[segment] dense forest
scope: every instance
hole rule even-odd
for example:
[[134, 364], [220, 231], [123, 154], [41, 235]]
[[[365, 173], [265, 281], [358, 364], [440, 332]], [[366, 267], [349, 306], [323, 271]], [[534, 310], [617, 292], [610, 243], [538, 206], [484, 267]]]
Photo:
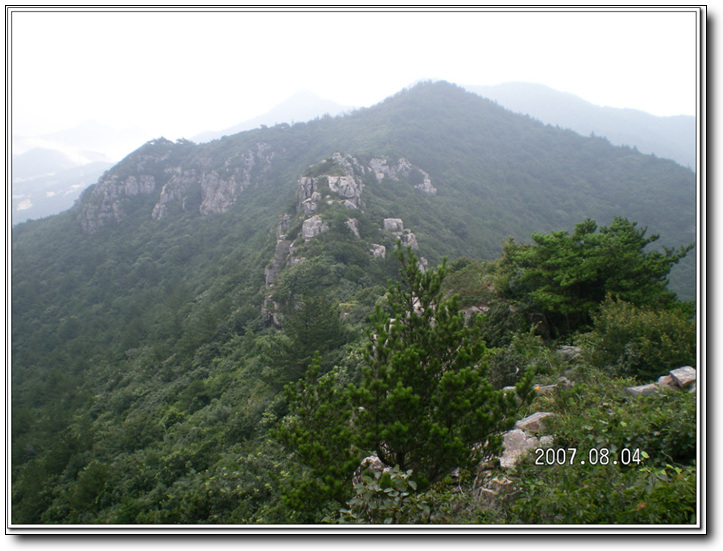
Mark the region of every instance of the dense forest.
[[[696, 363], [695, 174], [673, 162], [532, 121], [447, 83], [424, 83], [351, 115], [248, 131], [200, 145], [154, 139], [112, 168], [67, 212], [12, 228], [12, 399], [11, 403], [12, 523], [19, 524], [285, 524], [334, 523], [459, 524], [694, 524], [697, 520], [697, 393], [666, 388], [640, 397], [627, 390]], [[510, 468], [500, 464], [504, 436], [521, 418], [542, 411], [552, 414], [544, 425], [553, 449], [631, 456], [619, 464], [539, 464], [530, 452]]]

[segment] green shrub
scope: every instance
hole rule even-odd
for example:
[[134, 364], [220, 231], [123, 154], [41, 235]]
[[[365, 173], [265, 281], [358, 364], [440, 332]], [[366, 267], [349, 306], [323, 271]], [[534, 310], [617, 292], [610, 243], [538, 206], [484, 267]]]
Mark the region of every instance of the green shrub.
[[488, 378], [495, 389], [516, 384], [526, 372], [531, 371], [535, 374], [537, 382], [558, 376], [565, 366], [564, 361], [560, 355], [546, 345], [541, 337], [530, 332], [525, 333], [510, 333], [508, 343], [492, 355], [489, 361]]
[[588, 361], [593, 364], [611, 370], [613, 374], [635, 377], [645, 381], [656, 378], [675, 368], [686, 365], [694, 366], [696, 358], [696, 330], [695, 323], [674, 312], [635, 306], [625, 302], [608, 298], [599, 312], [593, 316], [593, 330], [582, 337], [581, 342], [584, 347]]
[[354, 485], [355, 496], [347, 502], [347, 507], [339, 509], [338, 517], [327, 516], [323, 521], [327, 523], [350, 524], [410, 524], [429, 523], [431, 512], [430, 500], [422, 494], [414, 494], [417, 488], [416, 484], [412, 479], [412, 470], [402, 472], [396, 465], [391, 472], [374, 471], [363, 475], [360, 482]]
[[658, 466], [670, 463], [688, 466], [696, 457], [696, 400], [694, 395], [686, 392], [672, 391], [637, 397], [626, 395], [621, 387], [615, 390], [577, 384], [570, 388], [560, 388], [554, 398], [558, 414], [549, 421], [549, 431], [555, 435], [555, 447], [575, 447], [580, 458], [586, 458], [591, 449], [609, 449], [612, 456], [620, 453], [625, 448], [632, 451], [636, 449], [646, 452], [649, 457], [648, 464]]
[[645, 466], [623, 468], [610, 466], [571, 465], [537, 466], [530, 464], [529, 459], [527, 464], [519, 468], [516, 480], [515, 499], [509, 508], [508, 523], [534, 524], [691, 524], [696, 522], [696, 467], [692, 466], [682, 468], [668, 465], [656, 468]]

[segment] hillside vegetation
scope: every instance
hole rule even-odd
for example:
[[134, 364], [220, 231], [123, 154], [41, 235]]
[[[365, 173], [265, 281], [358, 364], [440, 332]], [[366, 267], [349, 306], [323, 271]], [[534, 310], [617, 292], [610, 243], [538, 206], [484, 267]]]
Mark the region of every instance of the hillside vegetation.
[[[159, 139], [144, 145], [110, 170], [66, 213], [12, 228], [12, 519], [14, 523], [111, 524], [391, 522], [400, 523], [688, 523], [696, 521], [696, 393], [666, 391], [635, 398], [623, 390], [696, 362], [694, 229], [696, 196], [694, 175], [676, 164], [532, 121], [446, 83], [425, 83], [350, 115], [249, 131], [201, 145]], [[636, 464], [540, 467], [524, 461], [510, 471], [496, 463], [504, 434], [519, 418], [542, 409], [554, 413], [555, 447], [639, 449]], [[492, 502], [480, 498], [481, 479], [501, 475], [513, 489]], [[360, 462], [374, 453], [391, 470], [362, 473]], [[534, 389], [554, 382], [566, 372], [574, 383], [544, 394]], [[569, 360], [557, 352], [561, 345], [577, 345], [580, 354]]]

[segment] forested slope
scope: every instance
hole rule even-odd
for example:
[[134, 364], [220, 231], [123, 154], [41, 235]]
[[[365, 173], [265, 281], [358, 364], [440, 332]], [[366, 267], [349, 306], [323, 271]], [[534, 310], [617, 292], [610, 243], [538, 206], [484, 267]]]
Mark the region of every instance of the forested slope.
[[[464, 306], [481, 305], [486, 329], [471, 329], [476, 349], [490, 366], [544, 353], [545, 347], [595, 329], [599, 293], [591, 313], [522, 352], [511, 349], [532, 328], [525, 313], [543, 310], [552, 321], [556, 313], [515, 282], [528, 266], [508, 248], [499, 262], [507, 236], [531, 245], [533, 232], [570, 231], [588, 217], [606, 229], [622, 216], [662, 236], [631, 256], [646, 255], [661, 244], [676, 249], [695, 240], [695, 177], [677, 164], [535, 122], [446, 83], [424, 83], [350, 115], [249, 131], [201, 145], [160, 139], [147, 143], [110, 170], [67, 213], [15, 226], [12, 237], [12, 410], [13, 520], [19, 523], [91, 523], [318, 522], [322, 509], [311, 510], [280, 499], [298, 465], [303, 480], [307, 469], [275, 433], [294, 400], [281, 390], [303, 377], [317, 350], [319, 375], [335, 369], [342, 384], [362, 382], [371, 316], [377, 309], [390, 314], [386, 281], [400, 278], [394, 251], [397, 238], [410, 245], [429, 274], [447, 256]], [[694, 257], [667, 251], [661, 269], [649, 274], [656, 288], [665, 285], [670, 268], [680, 270], [674, 288], [685, 299], [694, 298]], [[689, 321], [691, 310], [666, 293], [651, 294], [633, 307], [661, 309]], [[675, 361], [695, 361], [687, 348], [670, 356]], [[596, 274], [584, 285], [609, 288]], [[341, 496], [351, 492], [351, 481], [343, 480]], [[555, 366], [539, 373], [540, 378], [555, 376]], [[665, 374], [668, 365], [644, 368]]]

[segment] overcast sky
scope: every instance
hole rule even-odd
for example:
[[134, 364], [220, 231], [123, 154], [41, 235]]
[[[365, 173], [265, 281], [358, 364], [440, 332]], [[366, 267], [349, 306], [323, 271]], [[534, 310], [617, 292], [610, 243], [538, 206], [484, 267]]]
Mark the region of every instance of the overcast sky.
[[90, 119], [119, 128], [140, 126], [153, 136], [190, 137], [202, 131], [223, 129], [263, 113], [303, 88], [344, 105], [369, 106], [421, 79], [443, 79], [463, 85], [489, 85], [512, 81], [535, 82], [578, 95], [597, 105], [636, 108], [658, 115], [695, 114], [698, 95], [696, 16], [693, 11], [594, 11], [586, 12], [533, 11], [493, 12], [274, 12], [67, 12], [13, 11], [11, 17], [11, 99], [13, 134], [29, 136], [57, 131]]

